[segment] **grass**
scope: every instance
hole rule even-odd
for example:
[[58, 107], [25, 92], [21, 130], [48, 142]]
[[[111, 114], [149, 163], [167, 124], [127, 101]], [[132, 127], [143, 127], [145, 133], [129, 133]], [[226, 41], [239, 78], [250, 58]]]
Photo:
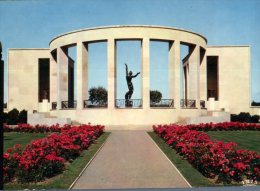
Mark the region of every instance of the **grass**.
[[33, 140], [42, 138], [47, 136], [47, 133], [27, 133], [11, 132], [7, 132], [5, 133], [4, 134], [4, 150], [5, 152], [8, 148], [12, 148], [15, 144], [20, 144], [23, 149], [28, 143], [29, 143]]
[[176, 155], [176, 151], [167, 145], [162, 138], [161, 138], [156, 134], [153, 132], [147, 132], [159, 147], [166, 155], [171, 161], [178, 169], [181, 173], [191, 185], [193, 187], [210, 186], [214, 186], [215, 184], [211, 182], [198, 171], [194, 168], [185, 160], [183, 160], [181, 156], [177, 154]]
[[97, 139], [96, 143], [95, 143], [90, 146], [88, 150], [83, 151], [83, 152], [80, 157], [79, 157], [67, 166], [65, 171], [61, 174], [45, 181], [37, 183], [25, 184], [9, 183], [4, 185], [4, 189], [17, 189], [15, 190], [22, 189], [68, 189], [73, 182], [75, 180], [82, 170], [91, 159], [105, 141], [109, 135], [111, 133], [105, 132]]
[[206, 133], [213, 139], [220, 140], [226, 142], [233, 142], [237, 143], [239, 148], [241, 148], [251, 150], [260, 153], [260, 131], [210, 131]]

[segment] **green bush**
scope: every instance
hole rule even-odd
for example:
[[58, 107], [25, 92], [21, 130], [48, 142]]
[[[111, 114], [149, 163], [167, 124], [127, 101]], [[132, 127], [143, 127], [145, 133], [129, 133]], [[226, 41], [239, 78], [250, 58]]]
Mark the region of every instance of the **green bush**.
[[7, 113], [4, 113], [3, 115], [3, 119], [4, 123], [7, 123], [9, 125], [16, 125], [18, 123], [27, 123], [27, 111], [25, 110], [23, 110], [20, 112], [15, 108], [13, 109]]
[[160, 92], [157, 90], [151, 90], [150, 93], [150, 101], [154, 103], [159, 103], [161, 100], [162, 96], [161, 92]]
[[240, 122], [246, 122], [250, 123], [251, 121], [251, 117], [250, 113], [246, 112], [248, 113], [244, 112], [241, 112], [238, 116], [239, 123]]
[[9, 125], [13, 125], [17, 124], [19, 112], [15, 107], [13, 110], [12, 108], [12, 110], [8, 112], [7, 117], [7, 124]]
[[234, 122], [239, 122], [254, 123], [258, 123], [259, 121], [260, 116], [256, 115], [251, 116], [250, 113], [246, 112], [242, 112], [237, 115], [235, 114], [231, 114], [231, 121]]
[[18, 123], [27, 123], [27, 111], [26, 110], [22, 110], [22, 112], [21, 110], [18, 116]]
[[255, 115], [251, 116], [251, 121], [254, 123], [258, 123], [260, 118], [260, 116], [258, 115]]

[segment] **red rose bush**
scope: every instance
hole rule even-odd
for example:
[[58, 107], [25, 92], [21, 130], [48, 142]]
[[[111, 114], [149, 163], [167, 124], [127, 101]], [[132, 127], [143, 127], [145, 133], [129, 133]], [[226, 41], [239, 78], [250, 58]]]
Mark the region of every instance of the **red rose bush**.
[[248, 130], [260, 130], [260, 124], [249, 123], [231, 122], [224, 122], [222, 123], [215, 123], [217, 124], [211, 123], [204, 123], [197, 125], [192, 124], [190, 125], [189, 125], [184, 126], [192, 130], [205, 131], [225, 131]]
[[231, 183], [232, 181], [239, 182], [243, 181], [245, 179], [249, 179], [255, 181], [260, 181], [260, 155], [255, 152], [249, 150], [239, 149], [237, 148], [237, 144], [232, 142], [225, 143], [221, 141], [212, 141], [206, 133], [194, 130], [190, 127], [195, 127], [188, 125], [189, 126], [167, 125], [158, 125], [153, 127], [154, 132], [164, 139], [168, 145], [175, 149], [183, 158], [188, 160], [190, 164], [191, 164], [197, 169], [205, 176], [209, 178], [216, 178], [217, 182]]
[[[18, 124], [14, 126], [6, 125], [5, 123], [4, 128], [4, 132], [18, 132], [35, 133], [39, 133], [56, 132], [60, 132], [61, 130], [61, 129], [60, 125], [58, 124], [50, 126], [44, 125], [39, 125], [33, 126], [29, 124], [25, 124], [19, 123]], [[63, 129], [71, 128], [70, 127], [70, 125], [65, 125], [61, 128]]]
[[4, 182], [10, 182], [16, 178], [18, 182], [35, 182], [40, 181], [53, 176], [62, 172], [65, 168], [65, 164], [67, 161], [71, 161], [80, 155], [82, 151], [87, 149], [104, 131], [104, 126], [99, 125], [95, 126], [87, 125], [75, 126], [71, 126], [67, 125], [63, 128], [59, 128], [58, 133], [53, 133], [44, 138], [35, 140], [28, 144], [22, 152], [19, 145], [15, 145], [13, 149], [8, 149], [7, 152], [3, 154], [4, 162]]

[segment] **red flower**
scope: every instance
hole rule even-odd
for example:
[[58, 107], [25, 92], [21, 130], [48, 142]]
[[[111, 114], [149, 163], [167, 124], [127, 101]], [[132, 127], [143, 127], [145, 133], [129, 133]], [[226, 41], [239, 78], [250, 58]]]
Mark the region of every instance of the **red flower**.
[[238, 162], [234, 164], [233, 163], [233, 167], [242, 172], [242, 170], [243, 172], [246, 168], [245, 164], [241, 162]]
[[12, 149], [10, 148], [8, 148], [7, 151], [7, 153], [12, 153]]
[[4, 153], [3, 156], [4, 159], [9, 159], [10, 158], [10, 154], [8, 153]]
[[15, 144], [14, 147], [14, 149], [20, 149], [21, 147], [21, 145], [19, 144]]

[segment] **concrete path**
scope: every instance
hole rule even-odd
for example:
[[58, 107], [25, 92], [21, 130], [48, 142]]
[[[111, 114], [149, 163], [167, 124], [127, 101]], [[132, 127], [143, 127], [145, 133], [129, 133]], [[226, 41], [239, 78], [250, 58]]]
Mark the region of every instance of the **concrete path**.
[[124, 188], [162, 188], [189, 187], [189, 185], [172, 164], [161, 151], [145, 131], [112, 131], [106, 143], [78, 180], [73, 187], [73, 189], [101, 189], [105, 188], [109, 189]]

